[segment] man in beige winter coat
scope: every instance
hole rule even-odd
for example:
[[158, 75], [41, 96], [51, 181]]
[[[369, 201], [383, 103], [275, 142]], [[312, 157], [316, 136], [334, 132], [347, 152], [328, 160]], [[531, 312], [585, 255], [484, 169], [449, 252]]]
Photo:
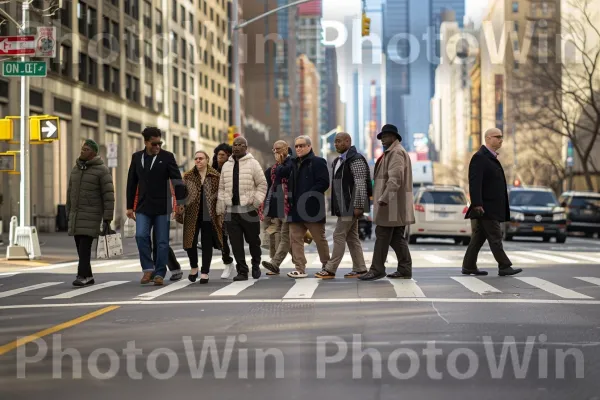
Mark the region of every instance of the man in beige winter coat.
[[232, 247], [232, 251], [236, 262], [237, 276], [233, 278], [234, 282], [248, 280], [249, 269], [245, 259], [244, 240], [249, 244], [249, 248], [252, 259], [252, 278], [257, 279], [261, 276], [260, 265], [262, 253], [260, 235], [260, 221], [258, 210], [265, 198], [267, 190], [267, 182], [261, 165], [251, 154], [247, 153], [247, 142], [245, 138], [239, 137], [233, 141], [233, 154], [223, 166], [221, 172], [217, 205], [217, 215], [224, 215], [226, 227]]
[[402, 139], [396, 127], [388, 124], [383, 127], [377, 138], [381, 140], [384, 150], [382, 157], [376, 162], [374, 174], [375, 183], [373, 199], [374, 207], [374, 222], [376, 226], [376, 239], [371, 267], [368, 273], [358, 279], [369, 281], [385, 278], [385, 262], [390, 247], [395, 251], [398, 262], [397, 271], [389, 275], [388, 278], [407, 279], [412, 279], [412, 261], [405, 235], [406, 226], [415, 223], [413, 200], [412, 183], [412, 165], [408, 154], [401, 144]]

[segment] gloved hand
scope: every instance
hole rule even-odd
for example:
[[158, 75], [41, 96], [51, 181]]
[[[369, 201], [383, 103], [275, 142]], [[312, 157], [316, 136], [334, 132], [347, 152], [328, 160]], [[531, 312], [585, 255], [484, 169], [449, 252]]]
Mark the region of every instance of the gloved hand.
[[105, 235], [108, 234], [109, 234], [110, 230], [111, 220], [104, 220], [102, 228], [102, 230]]

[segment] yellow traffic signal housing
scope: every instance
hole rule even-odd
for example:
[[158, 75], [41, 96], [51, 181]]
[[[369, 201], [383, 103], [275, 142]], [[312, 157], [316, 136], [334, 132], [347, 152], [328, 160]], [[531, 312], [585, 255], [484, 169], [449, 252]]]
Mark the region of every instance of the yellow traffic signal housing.
[[236, 136], [236, 132], [237, 128], [236, 126], [230, 126], [228, 129], [228, 143], [229, 145], [233, 145], [234, 140]]
[[60, 139], [59, 117], [43, 115], [41, 116], [34, 116], [30, 117], [30, 124], [29, 128], [31, 141], [44, 142], [51, 142]]
[[362, 35], [363, 37], [371, 35], [370, 34], [370, 25], [371, 19], [367, 17], [366, 13], [363, 13], [362, 16], [362, 25], [361, 23], [362, 29]]
[[15, 172], [16, 170], [16, 154], [7, 152], [5, 153], [0, 153], [0, 172]]
[[2, 119], [0, 119], [0, 141], [12, 141], [13, 139], [13, 123], [12, 119], [6, 118]]

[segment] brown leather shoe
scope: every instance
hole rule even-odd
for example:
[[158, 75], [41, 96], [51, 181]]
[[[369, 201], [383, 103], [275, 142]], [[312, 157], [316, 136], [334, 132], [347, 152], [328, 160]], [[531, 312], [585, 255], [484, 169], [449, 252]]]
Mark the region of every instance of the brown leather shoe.
[[152, 276], [152, 271], [147, 271], [149, 272], [144, 272], [144, 274], [142, 278], [140, 283], [142, 284], [146, 284], [150, 283]]
[[164, 284], [164, 279], [160, 276], [155, 276], [154, 279], [154, 285], [156, 286], [160, 286]]

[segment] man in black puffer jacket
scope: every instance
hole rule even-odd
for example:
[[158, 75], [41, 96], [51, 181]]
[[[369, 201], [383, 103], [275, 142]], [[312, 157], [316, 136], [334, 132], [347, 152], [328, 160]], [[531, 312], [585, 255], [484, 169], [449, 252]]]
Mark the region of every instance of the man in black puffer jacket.
[[102, 222], [104, 222], [103, 229], [107, 230], [113, 218], [115, 198], [112, 176], [103, 161], [98, 155], [98, 146], [93, 140], [87, 140], [82, 147], [80, 155], [71, 172], [68, 188], [66, 210], [68, 217], [68, 235], [74, 236], [79, 257], [79, 261], [77, 277], [73, 284], [75, 286], [85, 286], [95, 284], [91, 268], [91, 254], [93, 240], [99, 236]]

